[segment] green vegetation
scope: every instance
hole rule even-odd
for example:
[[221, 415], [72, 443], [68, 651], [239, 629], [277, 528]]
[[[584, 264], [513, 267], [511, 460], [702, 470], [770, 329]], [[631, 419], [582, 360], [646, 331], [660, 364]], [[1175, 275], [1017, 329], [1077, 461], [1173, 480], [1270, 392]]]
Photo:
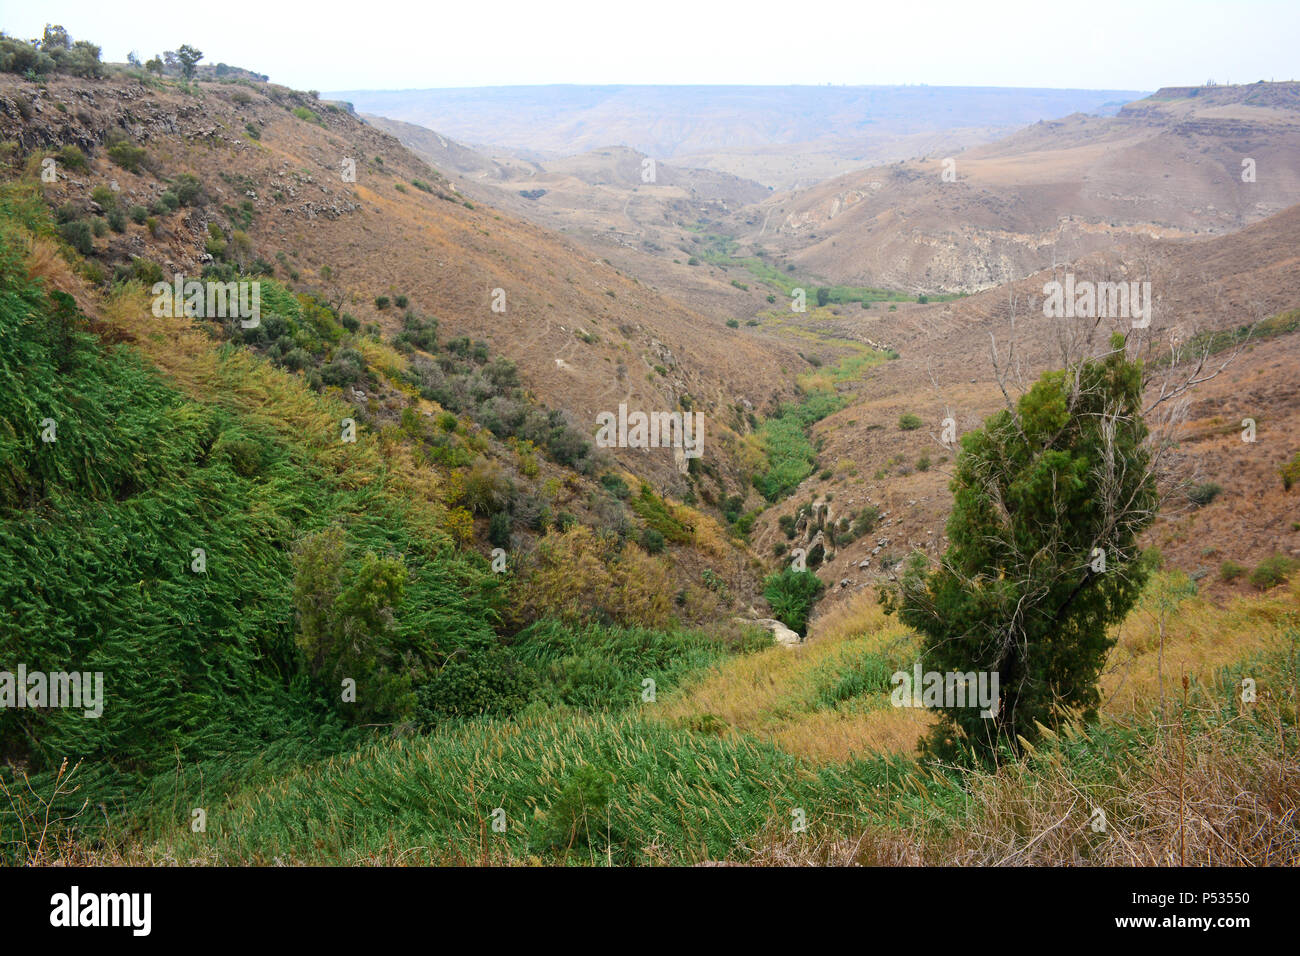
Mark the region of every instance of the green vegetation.
[[[36, 770], [54, 768], [65, 753], [85, 754], [123, 788], [182, 759], [200, 759], [217, 751], [254, 753], [275, 739], [303, 735], [308, 724], [327, 737], [343, 726], [328, 714], [340, 692], [335, 670], [313, 668], [299, 654], [298, 635], [331, 660], [329, 644], [374, 610], [365, 570], [376, 555], [399, 556], [404, 585], [395, 589], [392, 563], [381, 563], [392, 621], [388, 637], [359, 651], [374, 657], [352, 676], [358, 680], [358, 701], [393, 718], [411, 705], [383, 694], [381, 681], [421, 683], [453, 648], [493, 645], [492, 579], [476, 558], [460, 554], [375, 473], [369, 485], [353, 487], [320, 460], [320, 437], [270, 430], [229, 404], [196, 402], [169, 388], [126, 347], [106, 349], [87, 333], [73, 299], [44, 291], [25, 277], [18, 235], [8, 224], [0, 233], [0, 329], [9, 345], [0, 356], [0, 585], [0, 655], [54, 671], [71, 666], [104, 672], [109, 702], [102, 720], [84, 720], [66, 710], [3, 710], [0, 721], [6, 741], [26, 741], [26, 756]], [[328, 528], [337, 529], [335, 560], [357, 565], [363, 582], [333, 594], [325, 586], [314, 587], [333, 608], [316, 631], [296, 630], [294, 595], [306, 587], [292, 561], [296, 543]], [[226, 352], [215, 369], [233, 393], [255, 386], [256, 368]], [[44, 421], [54, 422], [56, 441], [41, 440]], [[343, 539], [359, 558], [344, 555]]]
[[[1253, 342], [1261, 341], [1300, 330], [1300, 309], [1292, 309], [1256, 323], [1246, 324], [1230, 329], [1199, 332], [1181, 347], [1181, 355], [1188, 356], [1213, 355], [1223, 351]], [[1171, 355], [1157, 357], [1154, 363], [1158, 365], [1167, 364], [1173, 359]]]
[[138, 172], [146, 160], [146, 148], [124, 141], [112, 144], [108, 147], [107, 152], [109, 159], [117, 165], [131, 172]]
[[[1114, 643], [1106, 627], [1122, 619], [1137, 600], [1150, 569], [1136, 549], [1136, 538], [1154, 517], [1158, 499], [1143, 443], [1148, 431], [1141, 417], [1141, 364], [1126, 360], [1123, 337], [1114, 336], [1110, 355], [1069, 370], [1045, 373], [1011, 410], [999, 411], [979, 429], [964, 435], [953, 484], [954, 506], [946, 530], [952, 543], [939, 566], [932, 569], [921, 553], [911, 559], [900, 587], [881, 593], [886, 608], [924, 635], [924, 669], [942, 672], [998, 672], [1002, 689], [1001, 714], [993, 724], [975, 708], [947, 706], [929, 744], [944, 756], [993, 758], [1001, 749], [1039, 738], [1042, 726], [1055, 727], [1075, 708], [1091, 721], [1101, 698], [1096, 686], [1107, 651]], [[1101, 465], [1110, 461], [1122, 463], [1107, 473]]]
[[[701, 259], [712, 265], [727, 268], [739, 266], [747, 270], [759, 281], [787, 297], [791, 296], [796, 288], [804, 288], [821, 307], [832, 303], [841, 305], [853, 302], [869, 303], [876, 301], [912, 301], [912, 296], [888, 290], [865, 287], [843, 286], [817, 287], [815, 283], [791, 277], [796, 267], [790, 263], [785, 273], [761, 257], [741, 257], [733, 255], [739, 243], [730, 237], [696, 230], [701, 240], [696, 255], [692, 255], [688, 263], [695, 266]], [[945, 301], [958, 296], [932, 296], [932, 301]], [[736, 280], [731, 280], [733, 285], [747, 291], [748, 287]]]
[[1248, 569], [1242, 565], [1232, 560], [1226, 560], [1221, 564], [1220, 571], [1220, 576], [1223, 581], [1229, 583], [1234, 582], [1248, 573]]
[[0, 36], [0, 71], [19, 74], [33, 79], [59, 73], [88, 78], [103, 76], [100, 47], [84, 40], [74, 42], [62, 26], [46, 25], [40, 40], [24, 41], [8, 36]]
[[1249, 579], [1252, 586], [1261, 591], [1269, 589], [1283, 584], [1295, 570], [1298, 563], [1284, 555], [1274, 555], [1262, 561], [1251, 573]]
[[776, 415], [763, 421], [757, 433], [767, 464], [766, 470], [753, 476], [754, 487], [771, 503], [788, 495], [813, 472], [816, 464], [816, 451], [806, 432], [810, 426], [840, 408], [843, 401], [833, 392], [819, 391], [806, 396], [803, 402], [782, 404]]
[[620, 712], [641, 703], [647, 680], [652, 680], [656, 695], [662, 694], [735, 653], [753, 651], [772, 644], [769, 636], [759, 629], [742, 631], [721, 638], [696, 630], [658, 630], [591, 625], [571, 626], [548, 620], [531, 626], [515, 636], [514, 651], [519, 660], [538, 676], [539, 686], [534, 698], [594, 712]]
[[395, 348], [409, 355], [409, 367], [401, 379], [423, 397], [457, 413], [464, 413], [502, 439], [516, 438], [544, 449], [553, 461], [586, 474], [595, 474], [601, 459], [591, 441], [562, 413], [534, 402], [523, 389], [515, 363], [502, 357], [491, 357], [486, 343], [459, 336], [439, 345], [437, 319], [407, 311], [402, 328], [392, 340]]
[[663, 499], [655, 493], [650, 485], [643, 483], [637, 496], [629, 501], [630, 505], [645, 523], [647, 527], [659, 533], [665, 540], [677, 543], [688, 543], [693, 540], [694, 529], [683, 523], [674, 513]]
[[1289, 492], [1300, 480], [1300, 451], [1293, 458], [1279, 467], [1279, 471], [1282, 477], [1284, 490]]
[[813, 605], [825, 587], [816, 575], [808, 571], [798, 571], [788, 568], [765, 579], [763, 594], [777, 619], [802, 636], [806, 634], [808, 616]]

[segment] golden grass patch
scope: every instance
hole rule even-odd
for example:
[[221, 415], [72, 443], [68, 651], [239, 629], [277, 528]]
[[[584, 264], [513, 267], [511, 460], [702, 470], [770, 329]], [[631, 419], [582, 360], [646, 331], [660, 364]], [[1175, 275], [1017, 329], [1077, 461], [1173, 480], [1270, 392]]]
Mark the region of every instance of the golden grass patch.
[[1158, 574], [1152, 579], [1141, 600], [1125, 620], [1111, 632], [1119, 639], [1108, 658], [1102, 676], [1103, 713], [1114, 715], [1142, 713], [1159, 707], [1162, 684], [1166, 698], [1179, 696], [1183, 674], [1203, 683], [1211, 679], [1215, 671], [1260, 650], [1282, 626], [1300, 621], [1300, 577], [1261, 595], [1237, 598], [1220, 608], [1204, 596], [1190, 593], [1189, 580], [1182, 574]]
[[722, 721], [732, 731], [771, 741], [784, 750], [820, 761], [839, 761], [873, 752], [910, 751], [928, 727], [932, 716], [920, 711], [890, 707], [887, 695], [871, 695], [837, 708], [818, 704], [819, 689], [839, 671], [869, 653], [887, 657], [913, 653], [917, 638], [898, 622], [885, 616], [870, 593], [864, 592], [815, 622], [807, 642], [795, 648], [775, 647], [725, 661], [699, 681], [663, 702], [654, 712], [662, 719], [689, 724], [702, 721]]

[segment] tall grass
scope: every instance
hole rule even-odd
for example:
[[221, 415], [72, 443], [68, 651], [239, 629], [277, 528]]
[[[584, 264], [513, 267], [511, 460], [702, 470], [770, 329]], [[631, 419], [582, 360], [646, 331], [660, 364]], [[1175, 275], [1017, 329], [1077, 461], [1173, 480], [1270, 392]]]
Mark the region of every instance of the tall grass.
[[[232, 753], [254, 753], [289, 734], [300, 741], [344, 739], [336, 714], [339, 689], [312, 686], [302, 674], [294, 642], [291, 551], [297, 538], [327, 526], [342, 525], [357, 552], [401, 553], [410, 576], [398, 622], [403, 662], [417, 677], [459, 646], [494, 642], [494, 580], [482, 559], [455, 550], [437, 525], [440, 506], [411, 495], [411, 476], [389, 465], [374, 440], [349, 446], [338, 440], [339, 411], [286, 376], [234, 348], [202, 348], [189, 339], [154, 344], [145, 324], [137, 338], [170, 355], [171, 367], [194, 388], [187, 394], [166, 381], [130, 346], [104, 346], [86, 331], [88, 324], [71, 295], [48, 290], [26, 268], [27, 233], [19, 215], [0, 220], [0, 467], [0, 667], [104, 673], [103, 716], [87, 720], [75, 709], [0, 709], [0, 737], [6, 754], [37, 774], [55, 772], [66, 756], [85, 760], [85, 785], [101, 799], [133, 791], [163, 768]], [[42, 441], [46, 420], [54, 421], [56, 441]]]

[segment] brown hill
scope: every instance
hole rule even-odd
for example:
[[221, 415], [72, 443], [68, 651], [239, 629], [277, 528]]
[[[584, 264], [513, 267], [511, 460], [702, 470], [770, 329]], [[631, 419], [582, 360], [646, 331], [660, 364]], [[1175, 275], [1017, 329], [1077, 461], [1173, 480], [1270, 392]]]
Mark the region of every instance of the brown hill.
[[748, 317], [762, 300], [740, 294], [724, 271], [688, 267], [696, 224], [723, 221], [737, 210], [765, 198], [770, 191], [760, 184], [721, 172], [662, 162], [647, 166], [647, 155], [625, 147], [609, 147], [558, 159], [526, 158], [505, 149], [471, 149], [439, 133], [408, 123], [368, 115], [365, 120], [393, 135], [424, 160], [454, 179], [457, 188], [470, 197], [572, 238], [615, 266], [699, 312], [727, 317]]
[[[735, 226], [736, 234], [787, 254], [804, 269], [838, 283], [899, 288], [914, 292], [967, 292], [980, 290], [1095, 251], [1125, 246], [1142, 237], [1179, 237], [1230, 232], [1300, 202], [1300, 83], [1262, 83], [1249, 86], [1167, 89], [1125, 107], [1114, 117], [1075, 115], [1058, 121], [1040, 122], [1006, 138], [947, 157], [932, 157], [855, 172], [806, 190], [777, 195], [745, 213]], [[1243, 181], [1246, 160], [1253, 161], [1254, 181]]]
[[[95, 239], [96, 258], [110, 266], [141, 256], [156, 260], [166, 273], [200, 274], [209, 221], [246, 218], [253, 256], [281, 259], [277, 276], [299, 291], [314, 291], [388, 334], [400, 326], [398, 310], [377, 308], [376, 297], [406, 296], [413, 308], [437, 317], [443, 337], [471, 336], [518, 363], [522, 379], [541, 402], [566, 412], [579, 429], [594, 434], [596, 413], [628, 407], [670, 411], [687, 405], [704, 412], [719, 450], [739, 402], [761, 408], [789, 387], [797, 362], [793, 350], [776, 341], [726, 328], [722, 316], [708, 317], [668, 299], [552, 232], [475, 203], [390, 136], [362, 122], [343, 107], [277, 86], [259, 83], [195, 84], [195, 92], [118, 77], [97, 82], [57, 76], [39, 85], [6, 74], [0, 81], [0, 135], [24, 149], [77, 143], [91, 158], [87, 169], [63, 169], [46, 196], [57, 203], [88, 204], [93, 187], [116, 181], [122, 205], [152, 205], [182, 173], [196, 176], [214, 201], [203, 211], [184, 207], [162, 218], [156, 236], [136, 227]], [[669, 452], [619, 451], [623, 465], [681, 494], [686, 489]], [[146, 160], [135, 172], [108, 162], [104, 139], [116, 135], [144, 148]], [[506, 313], [492, 311], [494, 289], [505, 290]], [[355, 182], [343, 181], [343, 161], [355, 162]]]
[[[1131, 332], [1131, 347], [1145, 355], [1153, 378], [1147, 396], [1154, 403], [1162, 383], [1204, 379], [1173, 412], [1162, 482], [1163, 512], [1147, 536], [1170, 564], [1202, 578], [1202, 585], [1220, 593], [1246, 585], [1221, 582], [1218, 571], [1226, 560], [1251, 568], [1274, 553], [1300, 559], [1300, 489], [1284, 490], [1279, 468], [1300, 453], [1300, 252], [1300, 205], [1233, 234], [1189, 240], [1144, 240], [1126, 255], [1103, 253], [962, 299], [859, 319], [847, 309], [840, 334], [885, 337], [902, 353], [898, 360], [873, 368], [861, 385], [857, 401], [815, 426], [824, 471], [807, 479], [789, 501], [759, 518], [752, 540], [756, 551], [770, 554], [776, 545], [812, 544], [812, 522], [804, 522], [797, 541], [787, 541], [776, 519], [811, 501], [830, 511], [832, 522], [873, 504], [883, 515], [873, 532], [834, 553], [819, 575], [842, 596], [889, 577], [885, 559], [898, 561], [915, 547], [936, 556], [943, 551], [953, 451], [941, 443], [943, 419], [952, 417], [960, 435], [1006, 404], [997, 371], [1012, 399], [1047, 369], [1061, 367], [1062, 342], [1088, 331], [1096, 320], [1044, 318], [1043, 285], [1072, 271], [1078, 279], [1151, 281], [1155, 305], [1149, 330], [1132, 330], [1130, 320], [1096, 322], [1095, 349], [1110, 328]], [[1259, 322], [1238, 354], [1223, 334]], [[1191, 500], [1196, 486], [1219, 485], [1223, 492], [1203, 507]], [[1256, 442], [1242, 441], [1244, 418], [1257, 422]], [[924, 423], [914, 431], [900, 428], [900, 417], [915, 414]]]

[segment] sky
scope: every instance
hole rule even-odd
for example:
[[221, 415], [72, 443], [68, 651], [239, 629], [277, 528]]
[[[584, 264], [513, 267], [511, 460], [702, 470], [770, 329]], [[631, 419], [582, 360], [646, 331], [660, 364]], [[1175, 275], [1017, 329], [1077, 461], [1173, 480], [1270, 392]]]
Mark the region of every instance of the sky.
[[1300, 0], [1092, 0], [1078, 5], [1049, 0], [916, 0], [882, 3], [875, 0], [731, 0], [496, 0], [448, 4], [443, 0], [323, 0], [309, 4], [238, 0], [198, 5], [167, 0], [132, 0], [125, 6], [97, 0], [44, 0], [0, 7], [0, 29], [15, 37], [36, 38], [47, 22], [62, 24], [74, 38], [99, 43], [106, 60], [123, 61], [132, 49], [144, 58], [187, 42], [205, 52], [205, 61], [246, 67], [294, 88], [325, 91], [567, 83], [588, 84], [894, 85], [981, 86], [1153, 90], [1163, 86], [1293, 79], [1299, 71]]

